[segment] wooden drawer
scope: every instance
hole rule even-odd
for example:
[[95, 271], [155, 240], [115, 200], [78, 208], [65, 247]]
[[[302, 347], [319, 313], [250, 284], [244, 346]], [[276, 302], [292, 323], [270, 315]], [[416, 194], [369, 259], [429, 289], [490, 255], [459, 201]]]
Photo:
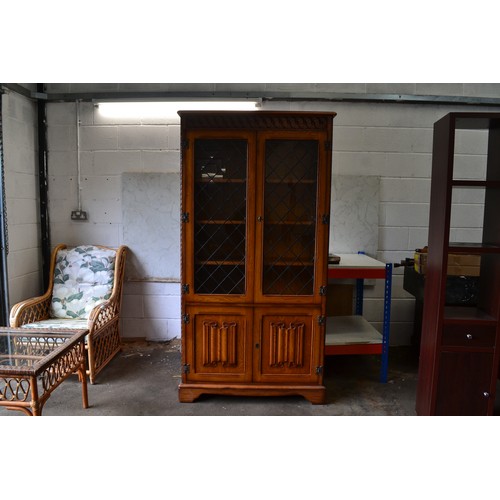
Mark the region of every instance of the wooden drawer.
[[494, 348], [495, 342], [496, 326], [462, 325], [455, 325], [443, 325], [442, 346], [455, 347], [469, 347], [473, 348], [480, 347], [489, 347]]

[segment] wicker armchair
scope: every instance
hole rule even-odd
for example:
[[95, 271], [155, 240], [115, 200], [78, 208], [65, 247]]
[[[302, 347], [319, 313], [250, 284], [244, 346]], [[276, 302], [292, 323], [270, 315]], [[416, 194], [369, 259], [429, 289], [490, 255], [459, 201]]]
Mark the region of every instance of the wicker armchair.
[[50, 267], [50, 279], [47, 290], [44, 295], [26, 300], [13, 306], [10, 315], [10, 323], [11, 327], [64, 329], [73, 328], [88, 328], [89, 332], [86, 343], [87, 353], [87, 373], [92, 384], [99, 373], [121, 349], [121, 343], [119, 331], [119, 321], [127, 247], [123, 246], [116, 249], [96, 245], [78, 246], [71, 249], [62, 244], [57, 246], [52, 253]]

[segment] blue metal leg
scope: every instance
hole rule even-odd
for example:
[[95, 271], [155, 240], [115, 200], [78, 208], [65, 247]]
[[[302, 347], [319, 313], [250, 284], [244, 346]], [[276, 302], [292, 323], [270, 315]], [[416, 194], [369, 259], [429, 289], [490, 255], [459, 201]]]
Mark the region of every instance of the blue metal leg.
[[382, 353], [381, 365], [380, 380], [383, 384], [387, 382], [388, 370], [389, 339], [390, 333], [391, 298], [392, 288], [392, 263], [386, 263], [386, 272], [384, 296], [384, 307], [383, 330]]
[[364, 279], [360, 278], [356, 279], [356, 287], [355, 310], [355, 314], [360, 316], [363, 314], [364, 286]]

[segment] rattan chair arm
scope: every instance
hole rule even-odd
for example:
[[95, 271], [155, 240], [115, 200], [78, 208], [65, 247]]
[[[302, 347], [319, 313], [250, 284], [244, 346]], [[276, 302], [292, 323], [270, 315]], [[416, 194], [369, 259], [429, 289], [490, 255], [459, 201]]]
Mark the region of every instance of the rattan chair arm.
[[112, 296], [111, 298], [93, 308], [89, 316], [88, 321], [89, 335], [90, 335], [104, 327], [107, 323], [111, 321], [118, 316], [117, 302]]
[[31, 298], [16, 304], [11, 308], [9, 321], [11, 327], [19, 327], [25, 324], [32, 323], [38, 321], [44, 320], [49, 318], [50, 314], [51, 294], [48, 292], [41, 296], [32, 298]]

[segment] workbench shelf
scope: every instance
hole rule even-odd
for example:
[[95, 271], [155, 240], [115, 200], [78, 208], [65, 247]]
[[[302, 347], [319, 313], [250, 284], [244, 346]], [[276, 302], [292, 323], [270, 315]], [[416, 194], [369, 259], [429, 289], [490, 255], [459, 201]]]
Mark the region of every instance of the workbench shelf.
[[[355, 314], [351, 316], [332, 316], [327, 318], [326, 323], [325, 348], [325, 355], [339, 355], [370, 354], [381, 355], [380, 382], [387, 383], [389, 344], [391, 299], [392, 285], [392, 264], [379, 261], [362, 253], [356, 254], [340, 254], [340, 264], [328, 265], [328, 276], [329, 282], [342, 279], [356, 279]], [[365, 279], [384, 279], [384, 308], [382, 333], [372, 326], [363, 316], [364, 287]]]

